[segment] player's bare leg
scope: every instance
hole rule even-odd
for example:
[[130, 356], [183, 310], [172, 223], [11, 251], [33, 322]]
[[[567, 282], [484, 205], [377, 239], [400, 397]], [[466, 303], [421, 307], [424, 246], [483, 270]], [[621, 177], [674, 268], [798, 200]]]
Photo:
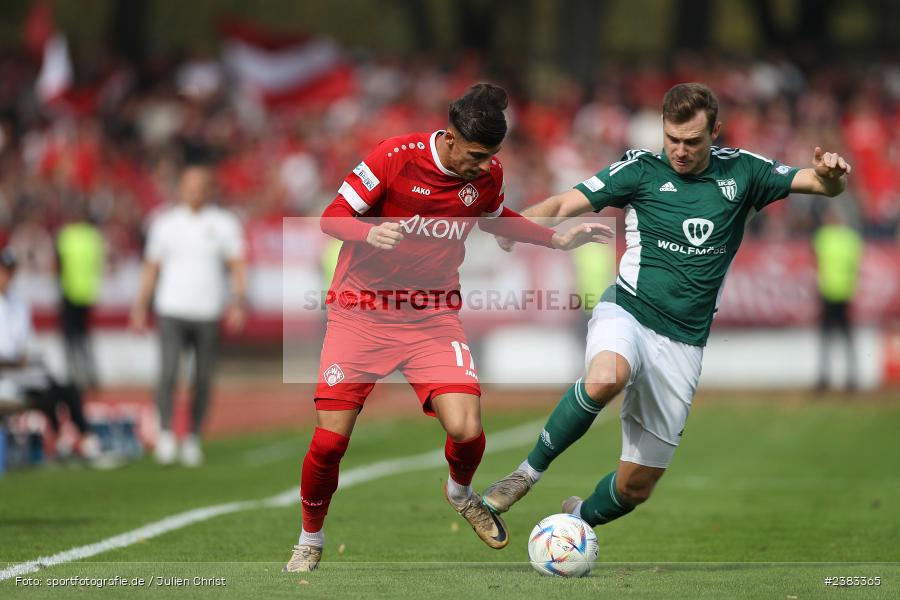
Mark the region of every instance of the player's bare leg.
[[315, 569], [321, 559], [324, 546], [323, 524], [333, 494], [337, 487], [340, 460], [345, 452], [358, 414], [358, 408], [347, 410], [317, 410], [317, 426], [304, 461], [301, 477], [301, 498], [303, 518], [303, 524], [298, 544], [294, 546], [292, 556], [283, 569], [286, 572], [307, 572]]
[[480, 416], [480, 399], [477, 395], [458, 393], [444, 393], [431, 399], [432, 406], [447, 435], [445, 450], [450, 472], [445, 488], [445, 495], [451, 505], [472, 527], [478, 536], [489, 546], [496, 549], [504, 548], [508, 542], [508, 532], [502, 519], [493, 513], [483, 504], [481, 496], [472, 490], [471, 481], [483, 455], [485, 442]]
[[544, 427], [535, 446], [527, 458], [514, 471], [485, 490], [484, 501], [494, 512], [503, 513], [527, 494], [553, 460], [587, 432], [600, 410], [620, 393], [630, 378], [630, 366], [626, 359], [615, 352], [605, 351], [599, 353], [591, 360], [586, 376], [571, 386], [557, 405]]
[[562, 511], [578, 516], [593, 526], [607, 523], [627, 514], [649, 498], [656, 484], [665, 472], [664, 468], [651, 467], [621, 460], [616, 471], [605, 476], [597, 485], [594, 492], [583, 502], [579, 496], [573, 496], [563, 501]]

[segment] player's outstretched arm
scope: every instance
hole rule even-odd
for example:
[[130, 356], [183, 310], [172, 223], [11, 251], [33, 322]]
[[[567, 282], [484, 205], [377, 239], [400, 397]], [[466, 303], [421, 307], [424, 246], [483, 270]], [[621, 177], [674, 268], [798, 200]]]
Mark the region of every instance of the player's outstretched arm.
[[518, 241], [563, 250], [571, 250], [591, 241], [605, 243], [607, 239], [613, 236], [613, 231], [604, 225], [595, 223], [587, 223], [579, 225], [563, 233], [557, 233], [552, 229], [531, 221], [523, 215], [504, 207], [499, 217], [490, 219], [481, 219], [480, 224], [481, 229], [485, 231], [512, 241]]
[[[584, 193], [574, 188], [560, 194], [552, 196], [524, 210], [521, 215], [530, 219], [537, 220], [546, 226], [553, 226], [567, 219], [594, 210]], [[507, 252], [511, 251], [516, 240], [496, 233], [498, 245]]]
[[530, 218], [540, 218], [542, 223], [549, 226], [555, 225], [569, 218], [583, 214], [594, 210], [587, 198], [580, 190], [572, 188], [563, 193], [552, 196], [524, 210], [521, 215]]
[[608, 240], [614, 236], [614, 231], [607, 226], [599, 223], [581, 223], [562, 233], [555, 233], [552, 242], [554, 248], [562, 250], [573, 250], [585, 244], [592, 242], [606, 244]]
[[847, 176], [851, 171], [851, 166], [839, 153], [825, 152], [820, 147], [816, 147], [814, 152], [813, 167], [798, 171], [793, 180], [791, 186], [791, 192], [822, 195], [832, 197], [839, 195], [846, 188]]

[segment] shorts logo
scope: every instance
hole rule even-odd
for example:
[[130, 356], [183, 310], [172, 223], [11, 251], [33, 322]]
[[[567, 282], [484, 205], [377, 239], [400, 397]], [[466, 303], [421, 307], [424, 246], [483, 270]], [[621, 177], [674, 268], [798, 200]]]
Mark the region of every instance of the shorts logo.
[[551, 441], [550, 434], [546, 429], [542, 429], [540, 436], [540, 438], [544, 445], [551, 449], [555, 449]]
[[329, 387], [332, 387], [341, 381], [345, 378], [344, 374], [339, 366], [335, 363], [328, 367], [323, 373], [325, 381]]
[[683, 231], [688, 241], [694, 246], [700, 246], [709, 238], [712, 233], [715, 225], [709, 220], [700, 218], [691, 218], [683, 221]]
[[379, 185], [380, 181], [365, 162], [362, 162], [354, 168], [353, 171], [359, 178], [368, 191], [371, 191]]
[[475, 186], [470, 183], [468, 183], [459, 191], [458, 195], [461, 200], [465, 206], [470, 206], [477, 200], [479, 193]]
[[732, 178], [724, 180], [717, 180], [718, 185], [720, 188], [720, 190], [726, 199], [733, 202], [736, 198], [737, 190], [736, 181]]

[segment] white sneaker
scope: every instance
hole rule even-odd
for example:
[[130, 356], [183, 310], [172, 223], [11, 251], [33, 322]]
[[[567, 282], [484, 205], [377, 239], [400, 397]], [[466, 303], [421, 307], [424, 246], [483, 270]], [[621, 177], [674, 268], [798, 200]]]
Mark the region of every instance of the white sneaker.
[[485, 504], [496, 514], [508, 511], [512, 505], [518, 501], [528, 493], [535, 483], [524, 470], [518, 469], [494, 483], [485, 490], [483, 497]]
[[568, 514], [581, 518], [580, 511], [582, 500], [579, 496], [571, 496], [563, 501], [561, 507], [562, 512]]
[[287, 564], [283, 567], [282, 572], [310, 572], [315, 570], [320, 562], [323, 550], [322, 547], [298, 544], [293, 547], [292, 555]]
[[203, 462], [203, 454], [198, 436], [191, 434], [184, 438], [181, 444], [180, 451], [180, 460], [183, 465], [189, 467], [199, 467]]
[[79, 450], [82, 457], [88, 460], [92, 460], [98, 458], [102, 452], [102, 445], [97, 435], [90, 433], [83, 436], [80, 441]]
[[56, 459], [68, 459], [72, 457], [75, 451], [75, 442], [71, 437], [58, 434], [55, 445]]
[[168, 430], [161, 430], [157, 439], [154, 454], [156, 462], [161, 465], [173, 465], [176, 459], [177, 445], [174, 434]]

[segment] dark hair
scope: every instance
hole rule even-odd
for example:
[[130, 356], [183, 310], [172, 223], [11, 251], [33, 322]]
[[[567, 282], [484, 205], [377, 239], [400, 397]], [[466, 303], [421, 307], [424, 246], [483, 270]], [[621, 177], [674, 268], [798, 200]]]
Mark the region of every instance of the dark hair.
[[471, 87], [464, 96], [453, 101], [449, 108], [449, 120], [452, 125], [466, 140], [490, 147], [498, 146], [503, 140], [507, 132], [507, 123], [503, 111], [508, 105], [508, 96], [505, 90], [501, 87], [486, 83], [479, 83]]
[[180, 165], [182, 171], [186, 170], [193, 167], [206, 168], [214, 168], [219, 158], [219, 152], [208, 144], [191, 141], [184, 141], [182, 144], [181, 164]]
[[13, 271], [17, 267], [17, 262], [15, 254], [11, 248], [7, 247], [0, 250], [0, 265], [8, 270]]
[[702, 110], [706, 113], [708, 120], [708, 130], [712, 132], [717, 121], [718, 111], [718, 101], [715, 95], [709, 87], [700, 83], [682, 83], [674, 86], [667, 91], [663, 100], [663, 119], [672, 123], [680, 124], [690, 120], [698, 111]]

